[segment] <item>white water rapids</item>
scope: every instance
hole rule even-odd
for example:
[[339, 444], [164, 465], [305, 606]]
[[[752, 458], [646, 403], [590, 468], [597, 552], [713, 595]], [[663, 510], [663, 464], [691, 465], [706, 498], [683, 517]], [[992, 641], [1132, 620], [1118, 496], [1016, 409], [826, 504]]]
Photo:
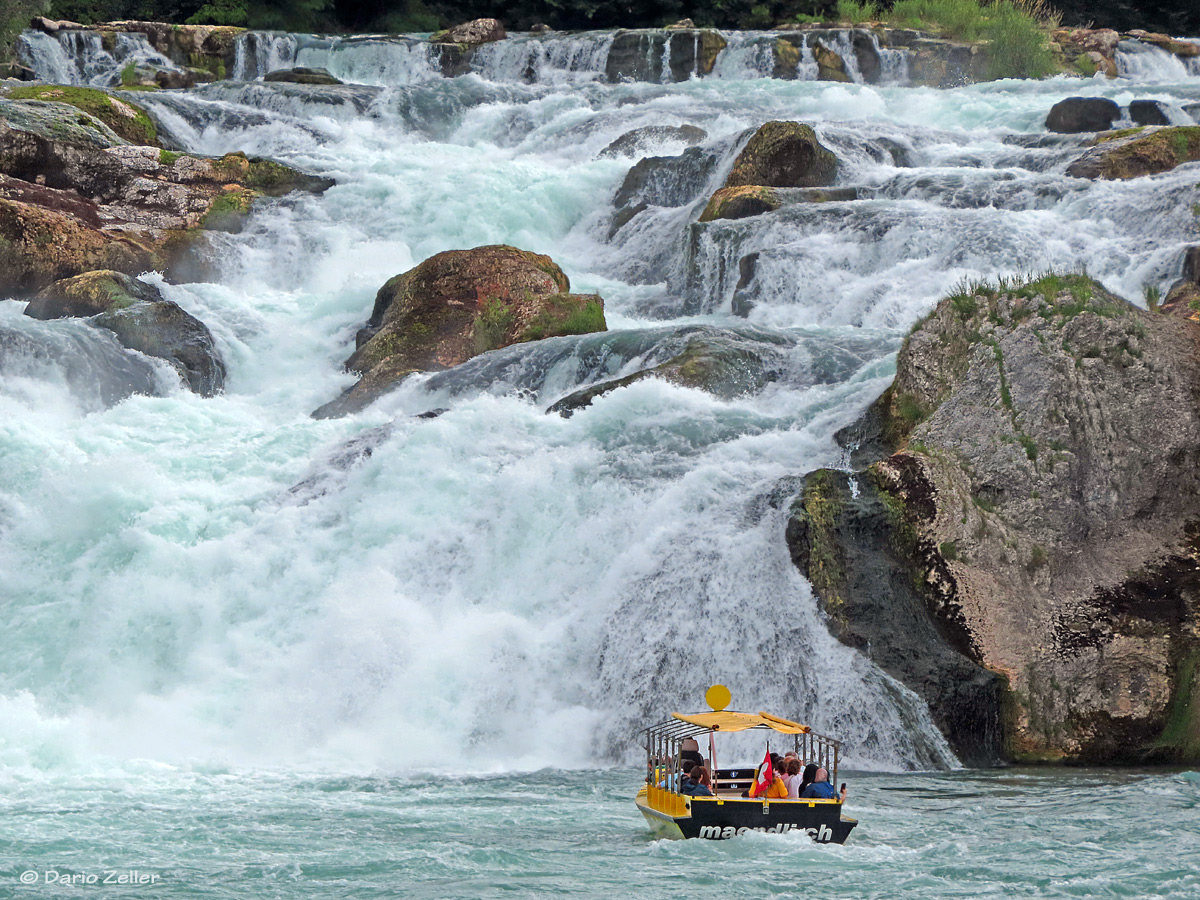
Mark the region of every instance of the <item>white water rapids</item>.
[[[1078, 94], [1162, 101], [1174, 121], [1189, 121], [1200, 100], [1200, 78], [1143, 65], [1135, 78], [994, 83], [952, 90], [756, 79], [750, 53], [717, 77], [670, 85], [598, 83], [604, 36], [587, 35], [572, 49], [497, 45], [479, 73], [448, 80], [418, 65], [419, 45], [404, 41], [310, 44], [306, 36], [276, 36], [242, 59], [246, 76], [282, 64], [324, 64], [367, 85], [327, 88], [229, 81], [186, 92], [137, 93], [172, 143], [191, 152], [265, 154], [339, 181], [323, 197], [293, 196], [261, 205], [240, 235], [219, 237], [220, 275], [212, 283], [163, 284], [164, 293], [211, 327], [230, 370], [226, 394], [211, 400], [158, 386], [167, 374], [141, 360], [104, 391], [116, 351], [78, 322], [32, 322], [17, 302], [0, 303], [0, 594], [5, 610], [0, 668], [0, 763], [47, 768], [125, 759], [397, 771], [467, 764], [479, 770], [588, 765], [636, 754], [636, 730], [675, 709], [698, 707], [709, 683], [728, 683], [738, 706], [787, 712], [846, 740], [853, 765], [889, 769], [944, 767], [955, 761], [917, 698], [828, 634], [808, 585], [791, 564], [782, 536], [786, 511], [804, 473], [842, 460], [832, 437], [886, 387], [904, 331], [957, 281], [1080, 266], [1135, 303], [1147, 284], [1166, 292], [1197, 233], [1199, 163], [1133, 182], [1089, 183], [1062, 174], [1086, 139], [1046, 135], [1042, 122], [1055, 101]], [[442, 375], [412, 381], [356, 417], [318, 422], [307, 415], [353, 381], [340, 367], [381, 283], [436, 252], [501, 242], [552, 255], [578, 290], [603, 294], [611, 333], [508, 348]], [[796, 205], [753, 219], [692, 225], [751, 128], [771, 119], [808, 121], [842, 161], [838, 185], [860, 188], [860, 200]], [[651, 379], [613, 392], [567, 420], [543, 411], [566, 392], [670, 357], [695, 333], [754, 350], [772, 375], [761, 389], [723, 399]], [[709, 135], [698, 151], [710, 168], [662, 187], [647, 208], [609, 238], [614, 195], [635, 158], [598, 154], [631, 128], [695, 124]], [[26, 44], [64, 55], [41, 73], [79, 82], [100, 76], [95, 51], [34, 35]], [[730, 314], [741, 257], [759, 252], [748, 320]], [[664, 139], [646, 154], [680, 154], [684, 145]], [[538, 84], [502, 74], [535, 66]]]

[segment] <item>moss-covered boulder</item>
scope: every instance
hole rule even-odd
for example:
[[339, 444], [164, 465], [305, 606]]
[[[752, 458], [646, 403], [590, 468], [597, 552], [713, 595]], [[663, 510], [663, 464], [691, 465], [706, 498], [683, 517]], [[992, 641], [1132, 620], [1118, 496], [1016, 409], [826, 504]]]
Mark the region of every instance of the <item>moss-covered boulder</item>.
[[1200, 126], [1178, 126], [1174, 127], [1140, 129], [1125, 136], [1100, 141], [1097, 145], [1067, 167], [1066, 174], [1080, 178], [1123, 180], [1169, 171], [1185, 163], [1200, 160]]
[[737, 219], [750, 217], [773, 211], [780, 207], [781, 202], [777, 191], [769, 187], [758, 185], [743, 186], [722, 188], [715, 193], [702, 212], [698, 221], [705, 222], [717, 219]]
[[357, 348], [345, 364], [363, 378], [343, 396], [313, 413], [318, 417], [342, 415], [365, 407], [410, 372], [448, 369], [484, 352], [519, 343], [556, 336], [606, 331], [602, 299], [597, 295], [572, 295], [568, 278], [550, 257], [504, 245], [490, 245], [467, 250], [446, 251], [389, 280], [378, 292], [370, 320], [357, 336]]
[[309, 85], [339, 85], [344, 83], [331, 74], [327, 69], [319, 68], [296, 67], [287, 69], [277, 70], [267, 74], [262, 78], [266, 82], [284, 82]]
[[114, 270], [97, 270], [54, 282], [36, 295], [26, 307], [25, 314], [33, 318], [45, 320], [69, 317], [89, 317], [125, 308], [139, 302], [159, 302], [163, 299], [158, 289], [151, 285]]
[[797, 69], [801, 59], [800, 47], [795, 43], [784, 38], [777, 38], [772, 45], [772, 50], [774, 62], [772, 70], [772, 78], [787, 80], [794, 80], [797, 76]]
[[772, 121], [764, 124], [753, 134], [738, 156], [725, 183], [726, 187], [755, 185], [775, 187], [812, 187], [830, 185], [836, 177], [838, 166], [837, 156], [819, 141], [811, 126], [789, 121]]
[[55, 85], [30, 85], [10, 88], [4, 93], [8, 100], [42, 101], [69, 105], [87, 113], [104, 124], [123, 140], [133, 144], [158, 145], [156, 126], [148, 114], [135, 104], [95, 88]]
[[124, 347], [170, 363], [191, 390], [204, 396], [213, 396], [224, 388], [225, 368], [210, 331], [205, 325], [173, 302], [165, 300], [157, 288], [115, 270], [89, 272], [51, 284], [36, 295], [26, 309], [26, 315], [40, 319], [88, 317], [93, 325], [113, 332]]

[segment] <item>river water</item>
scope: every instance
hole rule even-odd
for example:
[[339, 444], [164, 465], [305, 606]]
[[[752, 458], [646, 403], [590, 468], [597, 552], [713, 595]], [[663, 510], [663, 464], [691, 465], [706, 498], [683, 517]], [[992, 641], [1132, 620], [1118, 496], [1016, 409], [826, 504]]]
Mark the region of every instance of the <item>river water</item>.
[[[1064, 176], [1085, 139], [1044, 134], [1045, 112], [1069, 94], [1160, 100], [1172, 121], [1189, 122], [1200, 99], [1200, 78], [1166, 55], [1131, 55], [1119, 80], [1008, 81], [949, 90], [761, 79], [749, 43], [713, 77], [674, 84], [601, 84], [596, 35], [540, 56], [533, 84], [528, 57], [446, 80], [394, 49], [273, 35], [242, 59], [329, 65], [364, 85], [332, 89], [226, 81], [185, 93], [139, 94], [172, 144], [194, 152], [266, 154], [339, 181], [322, 197], [291, 197], [261, 205], [241, 234], [216, 237], [218, 265], [202, 282], [154, 284], [211, 327], [230, 372], [225, 394], [204, 400], [82, 322], [32, 322], [19, 302], [0, 302], [0, 638], [0, 894], [26, 869], [39, 874], [30, 891], [62, 892], [44, 873], [136, 869], [162, 876], [155, 895], [179, 897], [609, 895], [757, 896], [819, 888], [830, 896], [1196, 896], [1198, 783], [1193, 773], [963, 773], [917, 697], [830, 636], [782, 541], [786, 510], [804, 472], [843, 460], [832, 438], [887, 386], [903, 333], [961, 280], [1081, 267], [1133, 302], [1178, 278], [1184, 246], [1197, 241], [1198, 164], [1132, 183], [1088, 183]], [[762, 836], [686, 847], [650, 842], [632, 805], [638, 730], [673, 709], [694, 708], [716, 680], [733, 688], [734, 705], [789, 714], [844, 739], [861, 826], [844, 849]], [[552, 255], [578, 290], [604, 295], [610, 333], [505, 349], [438, 376], [415, 379], [357, 416], [317, 422], [308, 415], [353, 382], [340, 368], [382, 282], [437, 252], [500, 242]], [[751, 127], [778, 118], [810, 122], [842, 161], [838, 184], [860, 189], [856, 201], [790, 205], [766, 217], [693, 226]], [[613, 392], [567, 420], [544, 410], [567, 392], [668, 359], [695, 338], [749, 354], [746, 381], [719, 397], [650, 380]], [[684, 144], [660, 138], [631, 157], [601, 152], [630, 129], [664, 123], [703, 127], [702, 167], [665, 178], [643, 211], [613, 232], [614, 195], [637, 156], [681, 154]], [[34, 39], [51, 73], [105, 72], [98, 43], [53, 49]], [[741, 259], [758, 252], [754, 280], [740, 292], [748, 316], [732, 315]], [[108, 886], [104, 896], [146, 896], [146, 885]]]

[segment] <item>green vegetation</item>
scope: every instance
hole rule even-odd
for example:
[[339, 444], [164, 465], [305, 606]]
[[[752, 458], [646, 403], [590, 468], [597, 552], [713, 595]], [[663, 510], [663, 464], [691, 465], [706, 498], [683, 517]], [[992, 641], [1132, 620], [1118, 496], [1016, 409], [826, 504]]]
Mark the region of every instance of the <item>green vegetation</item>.
[[858, 2], [858, 0], [838, 0], [837, 7], [837, 16], [839, 20], [855, 25], [871, 21], [878, 21], [881, 16], [880, 6], [873, 2]]
[[64, 103], [75, 107], [107, 125], [113, 132], [130, 143], [153, 146], [157, 146], [157, 129], [147, 113], [126, 101], [117, 99], [98, 89], [83, 87], [51, 85], [30, 85], [17, 87], [9, 90], [7, 96], [14, 100], [29, 100]]
[[516, 321], [516, 313], [502, 298], [489, 298], [483, 302], [476, 316], [473, 327], [473, 339], [475, 352], [480, 353], [499, 348], [507, 343], [509, 334]]
[[1048, 33], [1060, 24], [1059, 17], [1041, 0], [897, 0], [885, 19], [891, 25], [938, 33], [955, 41], [990, 41], [988, 72], [990, 78], [1040, 78], [1059, 71], [1049, 46]]
[[795, 517], [805, 525], [809, 554], [806, 574], [828, 613], [836, 616], [843, 602], [842, 591], [846, 576], [843, 558], [836, 535], [836, 528], [844, 506], [842, 495], [842, 474], [830, 469], [820, 469], [807, 476], [802, 497], [793, 509]]
[[1158, 743], [1159, 747], [1168, 748], [1181, 759], [1194, 759], [1200, 756], [1200, 686], [1197, 682], [1200, 671], [1200, 651], [1191, 651], [1177, 661], [1175, 667], [1174, 687], [1167, 715], [1167, 721]]
[[958, 561], [961, 557], [957, 545], [955, 541], [942, 542], [939, 546], [939, 551], [942, 557], [948, 562]]
[[50, 11], [50, 0], [0, 0], [0, 52], [3, 52], [6, 61], [11, 55], [13, 43], [22, 30], [28, 27], [30, 20], [36, 15], [44, 15]]
[[1162, 298], [1161, 290], [1155, 285], [1149, 284], [1143, 286], [1143, 294], [1146, 304], [1148, 310], [1152, 312], [1157, 311], [1161, 304]]

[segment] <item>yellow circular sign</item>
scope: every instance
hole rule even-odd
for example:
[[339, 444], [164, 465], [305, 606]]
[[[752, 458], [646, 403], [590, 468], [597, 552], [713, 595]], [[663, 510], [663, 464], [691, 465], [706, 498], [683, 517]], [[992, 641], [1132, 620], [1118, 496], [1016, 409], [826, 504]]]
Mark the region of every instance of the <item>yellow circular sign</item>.
[[727, 708], [731, 701], [731, 693], [727, 687], [723, 685], [717, 684], [709, 688], [705, 696], [706, 701], [711, 708], [715, 711], [721, 711]]

